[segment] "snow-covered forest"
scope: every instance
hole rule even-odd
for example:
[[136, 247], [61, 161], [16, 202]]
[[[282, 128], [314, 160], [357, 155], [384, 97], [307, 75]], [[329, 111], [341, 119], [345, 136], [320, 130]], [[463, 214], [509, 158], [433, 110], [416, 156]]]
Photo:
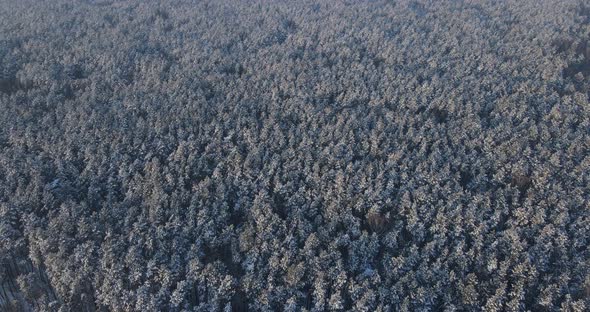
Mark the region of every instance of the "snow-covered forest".
[[0, 0], [0, 311], [224, 311], [588, 311], [590, 307], [590, 3], [578, 0], [284, 0], [111, 0]]

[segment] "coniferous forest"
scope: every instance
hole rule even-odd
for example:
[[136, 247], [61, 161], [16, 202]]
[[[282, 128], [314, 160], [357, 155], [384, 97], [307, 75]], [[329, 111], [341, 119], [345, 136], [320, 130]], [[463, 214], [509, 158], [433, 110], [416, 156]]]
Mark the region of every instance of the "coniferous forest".
[[104, 312], [109, 311], [558, 311], [584, 312], [590, 307], [590, 3], [579, 0], [177, 0], [0, 0], [0, 311]]

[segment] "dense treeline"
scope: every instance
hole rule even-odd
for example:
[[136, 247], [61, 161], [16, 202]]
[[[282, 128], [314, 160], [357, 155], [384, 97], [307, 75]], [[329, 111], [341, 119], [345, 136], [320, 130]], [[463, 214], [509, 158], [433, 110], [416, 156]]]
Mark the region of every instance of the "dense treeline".
[[590, 5], [577, 1], [525, 0], [483, 1], [336, 1], [208, 1], [0, 0], [0, 311], [588, 311], [590, 301]]

